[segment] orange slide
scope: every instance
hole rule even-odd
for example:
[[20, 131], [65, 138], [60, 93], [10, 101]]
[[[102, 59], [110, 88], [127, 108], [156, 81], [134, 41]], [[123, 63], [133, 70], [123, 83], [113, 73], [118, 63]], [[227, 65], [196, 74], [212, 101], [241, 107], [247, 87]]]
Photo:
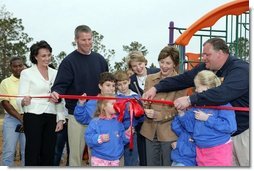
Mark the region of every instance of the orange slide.
[[210, 27], [214, 25], [221, 17], [228, 15], [239, 15], [249, 10], [249, 0], [237, 0], [230, 2], [219, 7], [209, 12], [194, 23], [184, 32], [178, 38], [175, 42], [175, 44], [185, 46], [188, 44], [191, 38], [197, 31], [202, 29], [203, 28]]

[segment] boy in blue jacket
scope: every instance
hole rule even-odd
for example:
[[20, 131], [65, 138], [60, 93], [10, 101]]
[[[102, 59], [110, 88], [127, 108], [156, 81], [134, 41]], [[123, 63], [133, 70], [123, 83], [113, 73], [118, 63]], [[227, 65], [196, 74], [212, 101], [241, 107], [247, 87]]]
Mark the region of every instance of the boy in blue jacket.
[[[95, 113], [98, 100], [92, 100], [79, 99], [76, 106], [75, 107], [74, 112], [74, 116], [77, 121], [78, 122], [83, 125], [88, 125], [94, 116], [94, 112]], [[115, 79], [113, 74], [108, 72], [104, 72], [100, 74], [99, 83], [100, 94], [97, 95], [100, 96], [107, 93], [115, 94]], [[86, 93], [84, 93], [83, 96], [86, 96]], [[86, 143], [86, 138], [85, 141]], [[90, 157], [89, 158], [90, 160]]]
[[[97, 102], [99, 100], [93, 100], [79, 99], [75, 108], [74, 112], [74, 116], [75, 118], [79, 123], [84, 125], [88, 125], [92, 119], [94, 114], [96, 110]], [[108, 72], [105, 72], [100, 74], [99, 85], [98, 85], [100, 89], [100, 94], [97, 95], [99, 96], [109, 93], [114, 94], [115, 94], [115, 81], [116, 81], [113, 74]], [[86, 96], [86, 93], [84, 93], [83, 96]]]
[[[126, 71], [117, 71], [115, 74], [116, 83], [117, 93], [117, 97], [122, 98], [140, 98], [140, 96], [136, 93], [129, 89], [130, 81], [130, 79]], [[139, 166], [139, 160], [137, 142], [137, 136], [135, 132], [133, 135], [133, 149], [129, 149], [129, 144], [126, 144], [124, 148], [124, 165], [127, 166]], [[122, 120], [125, 130], [131, 129], [130, 128], [131, 118], [128, 105], [127, 103], [124, 114], [123, 121]], [[144, 120], [144, 116], [140, 117], [133, 117], [133, 121], [132, 119], [133, 125], [131, 126], [135, 127], [139, 122], [143, 122]]]

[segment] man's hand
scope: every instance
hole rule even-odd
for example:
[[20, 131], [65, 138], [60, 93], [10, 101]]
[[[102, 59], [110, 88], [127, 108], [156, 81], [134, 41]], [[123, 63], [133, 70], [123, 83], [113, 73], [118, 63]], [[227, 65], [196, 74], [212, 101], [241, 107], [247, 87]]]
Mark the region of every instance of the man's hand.
[[153, 99], [155, 96], [157, 91], [155, 87], [150, 88], [148, 91], [147, 91], [144, 93], [142, 97], [145, 99]]
[[23, 125], [23, 118], [24, 114], [22, 114], [18, 115], [19, 122], [20, 121]]
[[184, 96], [179, 98], [174, 101], [174, 105], [177, 109], [178, 110], [184, 110], [190, 106], [191, 105], [189, 100], [189, 96]]

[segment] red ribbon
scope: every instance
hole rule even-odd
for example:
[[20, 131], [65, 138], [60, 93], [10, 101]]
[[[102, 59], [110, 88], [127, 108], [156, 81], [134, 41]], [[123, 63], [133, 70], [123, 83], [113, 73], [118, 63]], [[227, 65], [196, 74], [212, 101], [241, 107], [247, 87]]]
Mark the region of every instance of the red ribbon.
[[[94, 100], [110, 99], [117, 100], [122, 99], [128, 99], [126, 98], [117, 98], [113, 97], [97, 96], [89, 96], [71, 95], [59, 95], [59, 98], [72, 99], [96, 99]], [[211, 108], [221, 110], [231, 110], [247, 112], [249, 111], [249, 107], [238, 107], [220, 106], [196, 106], [194, 107], [207, 108]], [[174, 106], [174, 103], [172, 101], [160, 100], [150, 100], [141, 98], [138, 100], [145, 101], [153, 103], [158, 103], [167, 104], [171, 106]], [[0, 97], [12, 97], [19, 98], [23, 98], [26, 96], [18, 96], [10, 95], [0, 94]], [[36, 98], [51, 98], [51, 96], [31, 96], [29, 97]]]
[[119, 113], [118, 119], [121, 123], [122, 122], [124, 115], [124, 114], [126, 107], [129, 107], [130, 117], [131, 137], [130, 135], [130, 138], [129, 149], [133, 149], [133, 130], [132, 132], [133, 126], [132, 128], [133, 122], [133, 116], [138, 117], [142, 116], [144, 114], [144, 110], [142, 106], [140, 105], [136, 99], [124, 99], [126, 100], [121, 100], [117, 101], [114, 105], [114, 109]]

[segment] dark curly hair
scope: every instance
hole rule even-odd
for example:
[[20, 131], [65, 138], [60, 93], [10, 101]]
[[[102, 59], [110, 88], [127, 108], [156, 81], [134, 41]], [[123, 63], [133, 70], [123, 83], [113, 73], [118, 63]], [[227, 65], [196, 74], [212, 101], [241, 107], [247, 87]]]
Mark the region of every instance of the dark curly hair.
[[104, 72], [100, 74], [99, 83], [101, 85], [107, 81], [114, 82], [116, 82], [116, 80], [113, 73], [105, 72]]
[[33, 64], [37, 64], [37, 61], [35, 57], [37, 56], [40, 49], [48, 49], [52, 54], [52, 49], [51, 47], [46, 41], [42, 40], [38, 42], [37, 42], [30, 47], [30, 60]]

